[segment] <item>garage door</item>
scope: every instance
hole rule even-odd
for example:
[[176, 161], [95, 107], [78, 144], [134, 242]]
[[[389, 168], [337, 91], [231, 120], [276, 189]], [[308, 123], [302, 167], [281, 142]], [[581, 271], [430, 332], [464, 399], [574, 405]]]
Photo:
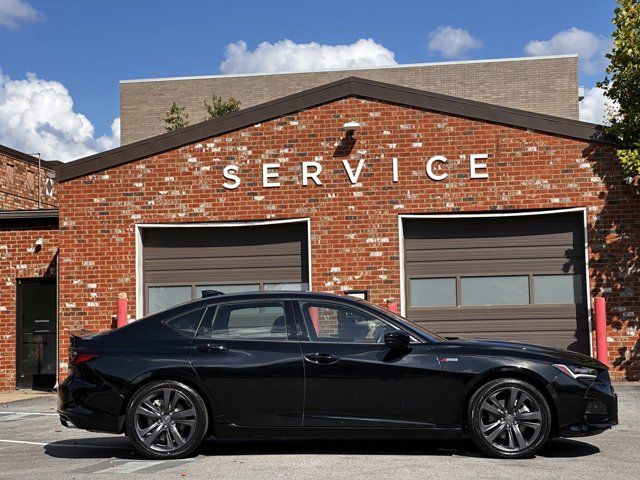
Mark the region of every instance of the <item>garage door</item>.
[[201, 298], [203, 290], [212, 289], [227, 293], [266, 290], [308, 290], [307, 222], [295, 222], [282, 224], [235, 227], [144, 227], [141, 232], [143, 251], [143, 277], [145, 314], [157, 312], [194, 298]]
[[403, 219], [407, 317], [424, 324], [442, 335], [469, 338], [488, 338], [526, 342], [564, 348], [589, 354], [588, 315], [585, 286], [585, 251], [582, 212], [521, 216], [458, 218]]

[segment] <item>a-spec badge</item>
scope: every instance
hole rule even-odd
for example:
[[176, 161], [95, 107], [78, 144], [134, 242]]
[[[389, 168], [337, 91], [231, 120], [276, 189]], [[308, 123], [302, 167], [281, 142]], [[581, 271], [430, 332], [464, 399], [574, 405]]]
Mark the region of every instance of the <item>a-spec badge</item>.
[[440, 359], [440, 362], [457, 362], [458, 360], [458, 358], [454, 357], [445, 357]]

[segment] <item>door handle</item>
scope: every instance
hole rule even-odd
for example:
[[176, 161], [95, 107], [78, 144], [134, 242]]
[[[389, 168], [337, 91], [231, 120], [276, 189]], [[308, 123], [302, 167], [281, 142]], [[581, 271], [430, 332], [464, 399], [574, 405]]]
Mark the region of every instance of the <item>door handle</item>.
[[339, 357], [337, 357], [327, 353], [314, 353], [305, 355], [305, 359], [311, 363], [327, 365], [325, 364], [333, 364], [339, 361]]
[[203, 353], [213, 352], [218, 353], [223, 353], [228, 351], [228, 349], [225, 345], [219, 344], [199, 344], [195, 346], [195, 349]]

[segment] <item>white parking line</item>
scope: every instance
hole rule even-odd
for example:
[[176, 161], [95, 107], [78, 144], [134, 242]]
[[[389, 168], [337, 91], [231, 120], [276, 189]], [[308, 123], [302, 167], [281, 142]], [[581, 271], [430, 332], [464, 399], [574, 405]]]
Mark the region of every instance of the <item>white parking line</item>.
[[51, 413], [29, 412], [16, 412], [4, 411], [0, 411], [0, 416], [4, 414], [8, 414], [26, 416], [59, 416], [59, 414], [55, 413]]
[[92, 472], [93, 474], [107, 473], [112, 474], [116, 473], [123, 474], [127, 474], [137, 472], [141, 470], [153, 467], [165, 463], [165, 461], [130, 461], [123, 463]]
[[0, 414], [0, 421], [12, 421], [20, 419], [25, 417], [28, 415], [23, 415], [19, 413], [16, 413], [12, 414], [8, 413], [6, 414]]
[[0, 439], [0, 443], [19, 444], [53, 447], [63, 447], [84, 448], [107, 449], [133, 450], [133, 447], [117, 446], [96, 445], [86, 444], [75, 444], [53, 443], [41, 442], [25, 441], [4, 439]]

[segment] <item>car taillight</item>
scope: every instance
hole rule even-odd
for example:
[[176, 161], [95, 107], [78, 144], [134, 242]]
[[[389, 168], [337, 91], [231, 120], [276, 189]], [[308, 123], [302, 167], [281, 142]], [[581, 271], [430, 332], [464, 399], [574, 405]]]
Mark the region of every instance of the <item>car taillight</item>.
[[77, 365], [88, 361], [92, 359], [97, 357], [97, 355], [90, 353], [84, 352], [80, 353], [75, 350], [71, 349], [69, 351], [69, 366]]

